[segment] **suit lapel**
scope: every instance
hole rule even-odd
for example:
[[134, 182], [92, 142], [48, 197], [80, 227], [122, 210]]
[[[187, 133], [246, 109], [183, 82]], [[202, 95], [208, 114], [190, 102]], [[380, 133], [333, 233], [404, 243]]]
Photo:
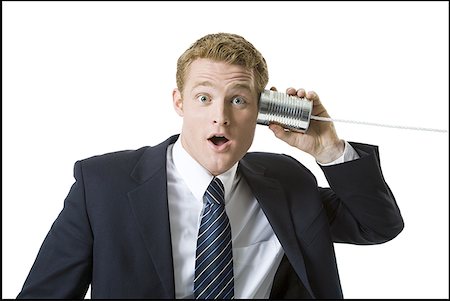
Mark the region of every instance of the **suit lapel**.
[[168, 210], [167, 191], [166, 153], [168, 145], [176, 141], [177, 136], [173, 136], [161, 144], [151, 148], [148, 148], [130, 175], [140, 185], [128, 193], [131, 206], [139, 227], [142, 238], [155, 266], [157, 272], [166, 291], [169, 298], [175, 298], [172, 252], [169, 217]]
[[264, 167], [251, 162], [244, 157], [240, 162], [239, 169], [259, 203], [261, 207], [279, 240], [282, 245], [286, 255], [297, 274], [310, 294], [315, 296], [310, 286], [306, 271], [305, 265], [301, 250], [297, 241], [294, 228], [285, 194], [279, 182], [275, 179], [266, 176]]

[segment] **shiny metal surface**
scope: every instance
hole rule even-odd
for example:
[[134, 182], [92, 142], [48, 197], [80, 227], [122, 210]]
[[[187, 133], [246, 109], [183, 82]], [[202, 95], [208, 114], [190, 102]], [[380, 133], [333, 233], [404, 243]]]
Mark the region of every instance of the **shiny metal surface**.
[[306, 132], [308, 128], [310, 120], [313, 105], [312, 102], [304, 98], [300, 98], [288, 95], [287, 94], [269, 90], [265, 90], [260, 94], [259, 109], [257, 120], [257, 124], [268, 125], [271, 123], [279, 124], [285, 128], [295, 131], [302, 132]]

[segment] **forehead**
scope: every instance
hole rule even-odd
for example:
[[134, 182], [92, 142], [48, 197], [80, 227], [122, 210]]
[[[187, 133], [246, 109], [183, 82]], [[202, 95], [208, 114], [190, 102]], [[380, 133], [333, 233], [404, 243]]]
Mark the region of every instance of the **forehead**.
[[253, 71], [238, 65], [234, 65], [223, 62], [214, 61], [209, 59], [200, 58], [193, 61], [190, 65], [187, 71], [186, 81], [196, 86], [200, 83], [207, 83], [207, 85], [228, 85], [232, 83], [237, 86], [242, 87], [247, 87], [253, 90], [254, 84], [254, 78]]

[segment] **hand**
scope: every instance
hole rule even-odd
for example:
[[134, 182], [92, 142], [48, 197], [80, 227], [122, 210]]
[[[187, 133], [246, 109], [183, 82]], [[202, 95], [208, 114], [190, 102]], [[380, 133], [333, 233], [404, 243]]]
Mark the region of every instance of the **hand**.
[[[335, 160], [343, 154], [344, 148], [344, 142], [338, 138], [333, 122], [327, 122], [311, 120], [306, 133], [301, 133], [288, 130], [277, 124], [270, 124], [269, 127], [274, 133], [276, 137], [284, 141], [290, 145], [310, 154], [320, 163], [328, 163]], [[312, 115], [324, 117], [330, 117], [321, 102], [317, 94], [313, 91], [306, 92], [304, 89], [296, 89], [291, 87], [286, 90], [287, 95], [297, 96], [301, 98], [306, 97], [308, 100], [313, 101], [313, 106]], [[270, 90], [277, 91], [274, 86]]]

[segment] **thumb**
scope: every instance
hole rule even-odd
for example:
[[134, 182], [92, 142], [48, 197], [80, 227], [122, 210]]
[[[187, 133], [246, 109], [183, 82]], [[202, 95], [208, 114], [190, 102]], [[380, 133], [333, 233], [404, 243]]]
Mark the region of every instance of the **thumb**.
[[[287, 131], [282, 127], [280, 125], [274, 124], [270, 124], [269, 127], [275, 135], [278, 138], [289, 144], [289, 145], [294, 146], [296, 141], [296, 138], [293, 132]], [[295, 133], [298, 134], [303, 134], [301, 133]]]

